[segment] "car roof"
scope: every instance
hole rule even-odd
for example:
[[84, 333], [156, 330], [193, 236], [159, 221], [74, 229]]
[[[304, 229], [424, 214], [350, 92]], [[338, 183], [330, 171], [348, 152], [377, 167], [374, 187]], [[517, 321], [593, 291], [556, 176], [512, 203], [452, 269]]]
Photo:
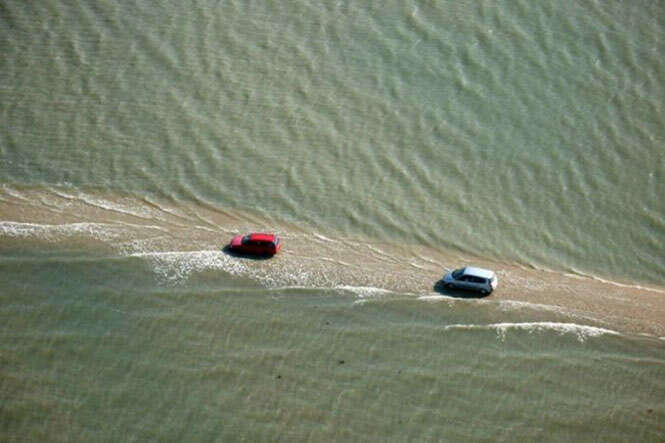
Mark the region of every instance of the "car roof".
[[250, 241], [264, 241], [271, 242], [275, 241], [277, 237], [273, 234], [261, 233], [250, 233], [249, 236]]
[[494, 275], [495, 275], [493, 271], [481, 268], [468, 266], [464, 268], [463, 273], [465, 275], [470, 275], [478, 277], [486, 278], [490, 279], [494, 277]]

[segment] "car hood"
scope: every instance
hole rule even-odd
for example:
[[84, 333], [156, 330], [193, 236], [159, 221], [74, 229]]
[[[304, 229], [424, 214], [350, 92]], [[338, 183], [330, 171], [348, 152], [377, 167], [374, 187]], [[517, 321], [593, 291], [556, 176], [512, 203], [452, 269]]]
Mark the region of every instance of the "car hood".
[[238, 235], [233, 238], [229, 244], [232, 247], [237, 247], [241, 245], [242, 243], [243, 236], [242, 235]]

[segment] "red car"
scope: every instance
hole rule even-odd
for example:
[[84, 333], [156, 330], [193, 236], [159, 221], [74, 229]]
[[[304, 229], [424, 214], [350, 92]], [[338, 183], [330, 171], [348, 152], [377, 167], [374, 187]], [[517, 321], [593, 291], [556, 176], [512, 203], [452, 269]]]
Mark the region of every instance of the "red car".
[[279, 238], [275, 234], [257, 233], [252, 233], [244, 236], [240, 235], [233, 238], [229, 244], [229, 251], [242, 254], [261, 255], [273, 255], [278, 253], [281, 248], [281, 243]]

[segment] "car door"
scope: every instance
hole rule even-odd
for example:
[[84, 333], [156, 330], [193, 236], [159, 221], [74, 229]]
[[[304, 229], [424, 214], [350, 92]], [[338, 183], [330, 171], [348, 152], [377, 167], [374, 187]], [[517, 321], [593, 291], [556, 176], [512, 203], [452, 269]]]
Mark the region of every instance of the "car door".
[[264, 241], [259, 241], [257, 247], [258, 245], [258, 254], [267, 254], [268, 252], [268, 242]]
[[462, 275], [456, 282], [456, 286], [462, 289], [470, 289], [471, 287], [470, 276], [466, 275]]
[[486, 281], [482, 278], [478, 277], [476, 277], [475, 276], [470, 278], [471, 289], [478, 291], [484, 289], [484, 281]]
[[261, 240], [255, 242], [255, 249], [254, 253], [258, 255], [263, 255], [268, 254], [269, 250], [269, 242]]
[[249, 240], [246, 244], [246, 252], [252, 254], [257, 254], [259, 250], [257, 243], [255, 240]]
[[482, 277], [477, 277], [473, 280], [475, 280], [475, 285], [477, 290], [483, 292], [489, 291], [490, 287], [487, 279]]

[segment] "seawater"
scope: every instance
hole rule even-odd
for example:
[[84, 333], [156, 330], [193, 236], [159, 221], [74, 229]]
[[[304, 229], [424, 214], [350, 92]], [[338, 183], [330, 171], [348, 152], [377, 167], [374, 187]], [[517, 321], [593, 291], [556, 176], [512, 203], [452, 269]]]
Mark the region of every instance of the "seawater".
[[[0, 303], [1, 439], [6, 441], [233, 440], [385, 441], [546, 440], [661, 441], [665, 435], [665, 386], [663, 348], [665, 203], [663, 141], [663, 6], [658, 2], [381, 2], [197, 2], [191, 3], [4, 2], [0, 22], [3, 53], [0, 80]], [[436, 281], [446, 269], [474, 262], [497, 269], [501, 288], [486, 300], [455, 297], [437, 290]], [[271, 261], [231, 257], [220, 250], [232, 235], [252, 230], [273, 230], [284, 238], [284, 253]]]

